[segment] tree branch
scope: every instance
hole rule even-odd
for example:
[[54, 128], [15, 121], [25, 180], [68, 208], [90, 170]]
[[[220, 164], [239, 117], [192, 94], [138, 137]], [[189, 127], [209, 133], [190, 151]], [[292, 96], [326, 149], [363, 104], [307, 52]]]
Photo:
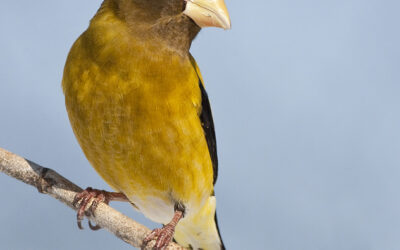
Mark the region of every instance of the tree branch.
[[[76, 194], [82, 191], [82, 189], [56, 172], [48, 168], [42, 167], [32, 162], [5, 150], [0, 148], [0, 171], [27, 184], [31, 185], [37, 188], [39, 192], [47, 194], [60, 201], [71, 208], [77, 210], [72, 203]], [[134, 247], [141, 248], [143, 239], [151, 232], [148, 228], [136, 222], [114, 209], [104, 203], [100, 203], [96, 209], [93, 215], [86, 214], [93, 222], [112, 233], [116, 236]], [[186, 249], [174, 243], [170, 243], [167, 250]], [[153, 240], [145, 249], [151, 249], [155, 242]]]

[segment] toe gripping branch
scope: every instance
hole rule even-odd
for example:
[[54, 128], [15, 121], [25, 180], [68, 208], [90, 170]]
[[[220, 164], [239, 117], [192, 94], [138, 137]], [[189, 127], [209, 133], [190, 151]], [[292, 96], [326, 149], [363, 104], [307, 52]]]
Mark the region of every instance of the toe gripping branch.
[[175, 228], [178, 223], [185, 215], [185, 207], [184, 205], [180, 203], [176, 203], [174, 208], [175, 214], [174, 212], [174, 216], [170, 222], [161, 228], [154, 229], [143, 241], [143, 247], [144, 247], [153, 240], [156, 240], [156, 244], [154, 245], [154, 249], [161, 250], [163, 250], [167, 248], [168, 244], [172, 241], [175, 230]]
[[[129, 201], [125, 195], [121, 193], [108, 192], [103, 190], [99, 190], [89, 187], [83, 191], [75, 196], [73, 203], [74, 206], [78, 208], [77, 217], [77, 224], [80, 229], [83, 229], [81, 221], [84, 219], [85, 213], [87, 211], [93, 215], [99, 203], [104, 202], [105, 204], [109, 204], [109, 202], [114, 200], [123, 201]], [[99, 230], [101, 227], [98, 225], [94, 225], [89, 221], [89, 225], [90, 229], [95, 230]]]

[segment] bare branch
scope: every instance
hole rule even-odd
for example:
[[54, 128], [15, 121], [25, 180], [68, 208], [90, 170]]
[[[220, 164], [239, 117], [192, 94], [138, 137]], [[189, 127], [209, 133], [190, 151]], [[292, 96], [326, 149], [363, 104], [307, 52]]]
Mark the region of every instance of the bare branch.
[[[5, 150], [0, 148], [0, 171], [25, 183], [33, 186], [37, 188], [39, 192], [49, 195], [75, 210], [78, 209], [72, 205], [76, 192], [81, 192], [82, 189], [56, 172], [50, 169], [42, 167], [32, 162]], [[98, 225], [112, 233], [122, 240], [135, 247], [140, 248], [143, 240], [150, 231], [148, 228], [136, 222], [114, 209], [104, 203], [100, 203], [94, 213], [88, 217]], [[176, 249], [186, 249], [174, 243], [170, 243], [167, 249], [171, 250]], [[151, 249], [155, 242], [151, 242], [145, 249]]]

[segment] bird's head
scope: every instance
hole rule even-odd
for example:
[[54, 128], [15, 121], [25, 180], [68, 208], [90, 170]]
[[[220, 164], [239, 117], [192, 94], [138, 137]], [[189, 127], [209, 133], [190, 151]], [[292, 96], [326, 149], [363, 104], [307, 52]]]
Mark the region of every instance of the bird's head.
[[225, 29], [230, 29], [231, 24], [229, 14], [225, 4], [223, 0], [133, 0], [135, 1], [144, 2], [148, 5], [150, 5], [150, 9], [157, 12], [157, 4], [161, 10], [161, 14], [166, 15], [178, 15], [181, 13], [189, 17], [201, 28], [206, 27], [217, 27]]
[[192, 41], [200, 30], [200, 28], [207, 27], [217, 27], [225, 29], [230, 29], [231, 25], [229, 14], [225, 5], [224, 0], [105, 0], [103, 6], [113, 9], [118, 16], [127, 23], [130, 28], [137, 38], [141, 37], [146, 38], [150, 37], [153, 41], [160, 40], [167, 46], [175, 48], [184, 52], [188, 50]]
[[105, 0], [105, 3], [114, 1], [118, 6], [117, 8], [122, 11], [124, 16], [133, 16], [136, 22], [140, 20], [147, 22], [158, 22], [163, 19], [180, 15], [185, 15], [191, 19], [200, 27], [217, 27], [225, 29], [230, 29], [231, 25], [229, 14], [225, 4], [223, 0]]

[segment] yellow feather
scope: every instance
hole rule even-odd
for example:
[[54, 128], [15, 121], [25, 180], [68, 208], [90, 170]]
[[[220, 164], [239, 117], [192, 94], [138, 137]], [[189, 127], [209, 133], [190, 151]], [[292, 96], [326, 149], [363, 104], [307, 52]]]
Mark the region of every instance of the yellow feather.
[[[211, 226], [211, 231], [215, 234], [215, 226], [212, 222], [214, 217], [215, 207], [210, 206], [210, 196], [213, 191], [213, 169], [207, 144], [199, 117], [201, 110], [201, 96], [198, 77], [201, 77], [197, 65], [193, 67], [194, 60], [189, 54], [186, 58], [167, 50], [161, 50], [158, 41], [138, 41], [130, 34], [127, 25], [114, 15], [112, 10], [103, 9], [92, 21], [90, 26], [73, 45], [67, 60], [62, 84], [68, 113], [73, 130], [87, 158], [102, 178], [115, 190], [123, 193], [147, 216], [154, 221], [166, 224], [172, 217], [175, 202], [183, 202], [187, 208], [187, 217], [177, 229], [177, 235], [186, 231], [184, 224], [192, 219], [205, 217]], [[179, 236], [185, 244], [184, 236]], [[204, 227], [201, 221], [197, 222]]]

